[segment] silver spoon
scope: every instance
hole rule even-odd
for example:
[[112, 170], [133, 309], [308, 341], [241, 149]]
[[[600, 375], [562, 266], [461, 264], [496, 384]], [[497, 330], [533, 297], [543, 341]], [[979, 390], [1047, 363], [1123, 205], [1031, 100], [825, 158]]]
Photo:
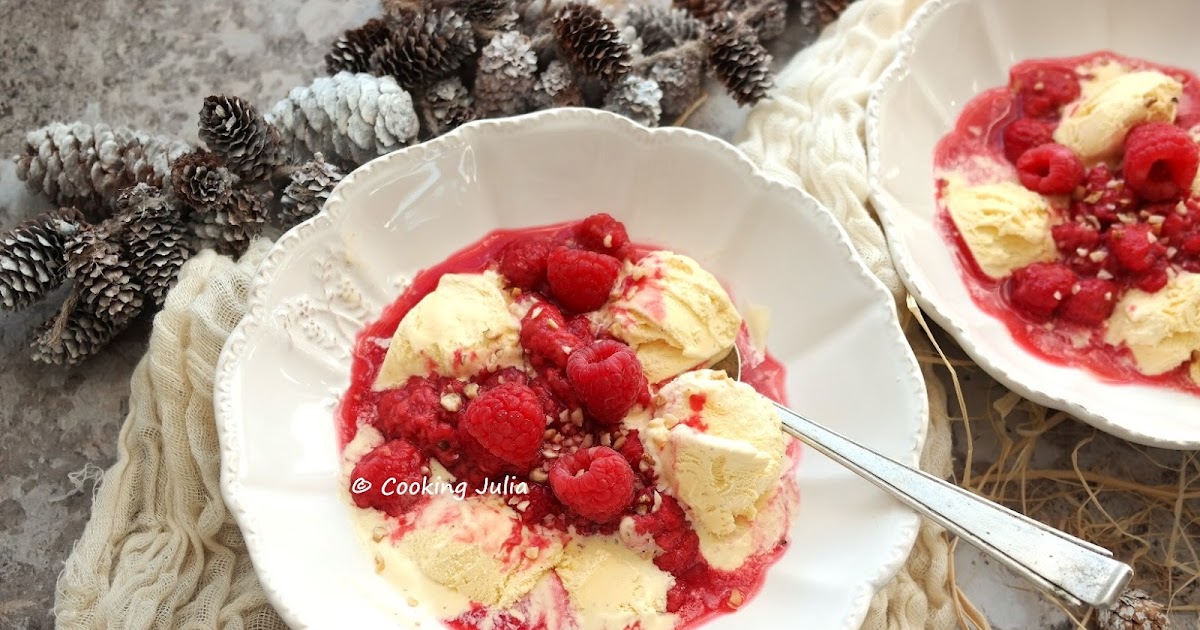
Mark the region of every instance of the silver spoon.
[[[992, 557], [1066, 604], [1073, 606], [1084, 604], [1106, 609], [1114, 604], [1132, 577], [1132, 567], [1114, 559], [1108, 550], [1069, 535], [924, 472], [897, 462], [775, 403], [786, 432], [870, 481], [911, 508]], [[732, 378], [741, 380], [741, 353], [735, 348], [711, 368], [723, 370]]]

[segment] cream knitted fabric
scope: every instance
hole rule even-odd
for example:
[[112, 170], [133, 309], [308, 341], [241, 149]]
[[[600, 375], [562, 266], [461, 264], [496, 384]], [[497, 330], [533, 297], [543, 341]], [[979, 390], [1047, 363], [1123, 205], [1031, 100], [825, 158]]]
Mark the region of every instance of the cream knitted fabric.
[[[871, 86], [894, 57], [900, 33], [923, 0], [857, 0], [817, 43], [798, 54], [779, 76], [776, 91], [749, 114], [739, 146], [769, 174], [806, 189], [831, 210], [845, 228], [865, 262], [903, 304], [904, 290], [893, 267], [882, 230], [867, 205], [868, 185], [864, 125], [866, 106]], [[873, 600], [863, 628], [951, 628], [957, 624], [949, 574], [953, 557], [942, 528], [925, 521], [906, 566]], [[927, 367], [931, 414], [929, 432], [921, 463], [923, 469], [945, 477], [951, 473], [951, 446], [945, 387]], [[926, 340], [918, 327], [908, 326], [909, 338], [915, 348], [928, 352]]]
[[155, 322], [148, 350], [132, 376], [129, 414], [118, 437], [118, 460], [107, 473], [93, 500], [92, 516], [57, 583], [55, 611], [59, 629], [127, 628], [266, 630], [286, 627], [268, 603], [255, 575], [240, 532], [222, 501], [219, 484], [219, 451], [212, 405], [213, 376], [221, 346], [244, 314], [249, 280], [271, 243], [261, 240], [254, 243], [238, 264], [207, 250], [186, 263]]

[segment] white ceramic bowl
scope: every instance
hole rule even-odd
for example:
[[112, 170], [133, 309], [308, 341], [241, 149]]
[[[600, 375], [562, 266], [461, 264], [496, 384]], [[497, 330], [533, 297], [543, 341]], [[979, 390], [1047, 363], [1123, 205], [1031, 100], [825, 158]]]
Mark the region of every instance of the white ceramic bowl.
[[1084, 370], [1049, 363], [1019, 346], [1002, 322], [983, 312], [970, 298], [951, 250], [935, 226], [934, 146], [952, 128], [965, 103], [985, 89], [1006, 84], [1010, 66], [1029, 58], [1075, 56], [1102, 49], [1200, 71], [1200, 47], [1194, 46], [1194, 30], [1200, 22], [1200, 3], [1190, 0], [932, 0], [915, 15], [903, 35], [899, 55], [877, 83], [868, 107], [867, 130], [872, 197], [883, 224], [900, 277], [925, 311], [950, 332], [981, 367], [1015, 392], [1042, 405], [1066, 411], [1097, 428], [1138, 443], [1174, 449], [1200, 449], [1200, 396], [1147, 385], [1116, 385], [1101, 381]]
[[[353, 335], [398, 295], [401, 281], [496, 228], [558, 223], [605, 209], [625, 222], [634, 240], [653, 242], [693, 256], [731, 285], [740, 303], [767, 306], [772, 317], [768, 348], [787, 367], [787, 392], [795, 409], [902, 461], [915, 465], [923, 441], [927, 414], [926, 392], [915, 359], [902, 335], [889, 292], [866, 270], [833, 217], [803, 192], [765, 178], [740, 152], [716, 138], [683, 129], [648, 130], [615, 115], [585, 110], [556, 110], [513, 119], [473, 123], [439, 139], [376, 159], [350, 174], [330, 197], [323, 213], [285, 234], [264, 260], [249, 292], [249, 310], [222, 352], [215, 387], [215, 404], [222, 447], [222, 485], [226, 501], [240, 525], [263, 586], [282, 616], [297, 627], [327, 628], [438, 627], [427, 611], [411, 607], [374, 572], [372, 559], [355, 538], [337, 480], [338, 461], [333, 410], [348, 381]], [[798, 472], [801, 501], [788, 552], [769, 573], [764, 590], [738, 613], [715, 620], [711, 628], [772, 627], [785, 622], [795, 628], [848, 629], [859, 627], [873, 593], [899, 569], [914, 541], [919, 519], [865, 481], [814, 452], [804, 452]]]

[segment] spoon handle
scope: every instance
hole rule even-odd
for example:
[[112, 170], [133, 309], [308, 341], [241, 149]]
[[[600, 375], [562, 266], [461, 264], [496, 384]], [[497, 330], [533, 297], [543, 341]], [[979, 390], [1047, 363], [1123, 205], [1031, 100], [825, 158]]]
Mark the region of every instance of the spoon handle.
[[1069, 606], [1084, 604], [1104, 608], [1114, 604], [1132, 576], [1131, 567], [1114, 559], [1109, 551], [1066, 534], [931, 475], [899, 463], [813, 422], [776, 403], [786, 432], [870, 481], [908, 506], [989, 555]]

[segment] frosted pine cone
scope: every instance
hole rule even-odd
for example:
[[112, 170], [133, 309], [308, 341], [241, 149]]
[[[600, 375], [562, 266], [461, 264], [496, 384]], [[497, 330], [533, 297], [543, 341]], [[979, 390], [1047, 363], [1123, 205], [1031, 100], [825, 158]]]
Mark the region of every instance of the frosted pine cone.
[[322, 152], [327, 160], [354, 166], [407, 145], [415, 139], [419, 130], [418, 120], [411, 97], [392, 78], [342, 72], [330, 77], [317, 78], [308, 86], [296, 88], [273, 108], [269, 119], [282, 133], [290, 147], [290, 153], [303, 157]]
[[60, 285], [63, 279], [63, 266], [65, 254], [65, 242], [77, 234], [83, 224], [83, 217], [73, 209], [52, 210], [21, 223], [0, 238], [0, 309], [17, 310], [29, 306]]
[[550, 62], [538, 77], [534, 87], [533, 101], [536, 108], [541, 109], [546, 109], [554, 107], [570, 107], [583, 105], [583, 98], [581, 89], [570, 66], [561, 61], [556, 60]]
[[470, 23], [450, 7], [434, 11], [414, 12], [409, 20], [395, 23], [389, 40], [374, 51], [371, 58], [372, 73], [393, 76], [401, 86], [407, 89], [422, 88], [455, 72], [475, 51], [474, 33]]
[[1148, 594], [1140, 590], [1128, 590], [1121, 594], [1116, 605], [1107, 610], [1099, 611], [1097, 622], [1100, 630], [1169, 630], [1170, 621], [1163, 605], [1151, 599]]
[[475, 107], [485, 116], [511, 116], [525, 111], [536, 79], [537, 59], [529, 37], [517, 31], [507, 31], [497, 35], [482, 49], [478, 62], [474, 86], [475, 94]]
[[201, 207], [224, 204], [228, 199], [233, 182], [233, 176], [216, 155], [210, 151], [197, 150], [177, 158], [171, 165], [171, 183], [172, 189], [177, 198], [193, 207]]
[[124, 225], [122, 240], [132, 264], [133, 275], [142, 288], [146, 301], [156, 307], [162, 305], [169, 289], [174, 285], [180, 269], [191, 253], [187, 241], [187, 226], [179, 207], [161, 190], [144, 185], [123, 192], [119, 201], [122, 210], [119, 216]]
[[798, 9], [801, 22], [804, 26], [822, 28], [836, 20], [854, 0], [800, 0]]
[[661, 104], [663, 92], [656, 81], [632, 75], [624, 76], [610, 91], [605, 100], [604, 109], [623, 115], [645, 126], [657, 126], [662, 113]]
[[77, 309], [68, 316], [60, 333], [56, 336], [53, 332], [54, 319], [42, 326], [33, 343], [33, 360], [45, 363], [75, 365], [92, 355], [109, 343], [125, 327], [116, 325], [105, 319], [99, 318], [83, 310]]
[[570, 2], [557, 11], [553, 20], [553, 27], [559, 49], [567, 60], [584, 74], [610, 84], [627, 74], [631, 68], [631, 56], [628, 43], [622, 40], [619, 28], [596, 7], [578, 2]]
[[197, 240], [195, 249], [212, 248], [221, 254], [238, 256], [244, 252], [252, 239], [260, 233], [267, 219], [266, 207], [258, 193], [244, 189], [235, 189], [229, 201], [224, 206], [207, 209], [196, 214], [193, 220], [193, 232]]
[[670, 8], [654, 5], [637, 4], [631, 7], [624, 16], [624, 23], [634, 28], [642, 42], [642, 54], [649, 55], [672, 48], [689, 41], [699, 39], [703, 32], [703, 23], [684, 9]]
[[110, 234], [104, 226], [84, 228], [66, 244], [66, 277], [74, 281], [73, 294], [78, 300], [77, 308], [83, 308], [89, 313], [118, 327], [123, 326], [141, 311], [143, 306], [142, 285], [135, 279], [130, 259], [119, 243], [109, 239]]
[[704, 60], [701, 56], [702, 50], [698, 48], [682, 48], [665, 57], [650, 68], [647, 76], [657, 82], [662, 91], [661, 107], [665, 115], [672, 117], [679, 116], [689, 109], [702, 95], [704, 88], [703, 80]]
[[170, 162], [190, 149], [188, 144], [169, 137], [157, 136], [121, 127], [115, 128], [100, 124], [94, 125], [54, 123], [26, 134], [22, 154], [17, 159], [17, 173], [31, 190], [46, 195], [55, 205], [88, 208], [110, 207], [121, 189], [142, 182], [159, 185], [168, 173]]
[[250, 103], [238, 97], [221, 95], [207, 97], [200, 113], [199, 124], [199, 138], [224, 162], [231, 172], [248, 181], [260, 181], [271, 175], [286, 159], [282, 149], [282, 141], [278, 130], [264, 119]]
[[428, 88], [424, 94], [424, 100], [421, 105], [423, 109], [427, 135], [432, 136], [440, 135], [476, 118], [477, 112], [474, 106], [474, 100], [460, 79], [453, 77], [438, 82]]
[[773, 83], [769, 68], [771, 57], [763, 47], [752, 29], [728, 16], [711, 25], [708, 37], [710, 67], [714, 75], [739, 105], [752, 105], [759, 101], [771, 87]]
[[317, 214], [333, 189], [344, 176], [335, 166], [328, 164], [319, 153], [310, 161], [294, 169], [290, 175], [290, 181], [282, 193], [280, 222], [282, 227], [289, 228]]
[[329, 74], [335, 74], [342, 71], [355, 72], [367, 72], [370, 68], [370, 58], [374, 51], [388, 41], [391, 33], [386, 23], [379, 19], [371, 19], [358, 28], [347, 30], [333, 44], [329, 53], [325, 55], [326, 68]]

